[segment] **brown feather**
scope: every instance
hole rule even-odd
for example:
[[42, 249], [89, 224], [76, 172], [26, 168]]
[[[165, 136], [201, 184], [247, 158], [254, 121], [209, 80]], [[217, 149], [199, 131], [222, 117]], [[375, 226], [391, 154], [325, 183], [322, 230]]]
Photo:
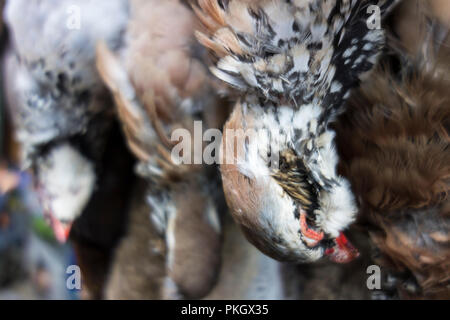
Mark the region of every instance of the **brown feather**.
[[280, 169], [273, 173], [273, 176], [278, 183], [283, 189], [284, 191], [301, 204], [302, 208], [307, 212], [314, 209], [314, 206], [317, 202], [317, 196], [313, 194], [312, 190], [307, 182], [307, 178], [301, 170], [305, 170], [299, 165], [298, 161], [302, 161], [299, 157], [295, 155], [293, 151], [288, 149], [284, 151], [280, 154], [280, 163], [281, 161]]
[[[166, 259], [165, 270], [161, 271], [159, 257], [152, 263], [147, 240], [155, 238], [154, 230], [145, 231], [132, 219], [127, 237], [119, 250], [117, 264], [111, 280], [115, 287], [109, 297], [176, 298], [180, 294], [184, 297], [199, 298], [207, 294], [214, 285], [220, 266], [221, 231], [219, 217], [213, 200], [217, 193], [211, 179], [213, 175], [207, 166], [190, 164], [177, 164], [172, 158], [171, 150], [178, 141], [171, 141], [169, 137], [175, 129], [186, 129], [194, 140], [194, 121], [202, 120], [205, 131], [212, 124], [222, 126], [226, 115], [222, 110], [224, 103], [217, 95], [214, 86], [215, 80], [209, 74], [203, 59], [207, 54], [200, 45], [196, 43], [194, 33], [197, 27], [195, 16], [188, 6], [177, 0], [130, 0], [130, 19], [126, 33], [126, 44], [118, 53], [112, 53], [104, 44], [99, 44], [97, 52], [97, 65], [102, 77], [114, 96], [119, 117], [124, 127], [130, 149], [141, 162], [138, 172], [148, 183], [147, 188], [136, 201], [146, 205], [149, 199], [164, 199], [163, 208], [151, 206], [156, 212], [151, 214], [164, 222], [158, 222], [159, 236], [166, 239], [166, 249], [162, 254]], [[142, 269], [136, 263], [149, 264], [150, 270], [139, 276], [132, 273]], [[124, 272], [130, 279], [129, 283], [120, 279], [120, 272]], [[172, 293], [171, 286], [161, 280], [162, 276], [175, 287]], [[133, 244], [142, 239], [147, 245]], [[131, 260], [133, 265], [126, 267], [127, 259]], [[123, 295], [119, 292], [122, 285], [125, 291]], [[192, 148], [191, 160], [196, 148]], [[148, 285], [140, 284], [147, 281]]]
[[[342, 158], [341, 165], [343, 174], [348, 177], [359, 200], [363, 221], [371, 227], [371, 238], [381, 251], [384, 264], [396, 271], [413, 275], [420, 288], [419, 292], [412, 294], [399, 289], [405, 298], [450, 298], [450, 249], [448, 235], [450, 231], [450, 94], [450, 79], [444, 70], [450, 65], [450, 56], [448, 48], [437, 43], [434, 38], [425, 36], [420, 46], [439, 49], [439, 54], [430, 59], [425, 58], [421, 50], [415, 49], [415, 54], [404, 64], [400, 78], [387, 67], [380, 67], [359, 91], [355, 92], [349, 103], [348, 110], [339, 120], [337, 126], [339, 150]], [[407, 51], [408, 42], [402, 42]]]
[[129, 214], [126, 233], [116, 249], [114, 257], [111, 264], [112, 265], [105, 290], [105, 299], [161, 299], [161, 291], [166, 273], [165, 268], [165, 262], [166, 246], [163, 240], [150, 222], [148, 215], [148, 207], [145, 202], [141, 201], [145, 193], [146, 188], [142, 181], [137, 183], [135, 188], [133, 188], [133, 195], [129, 209]]

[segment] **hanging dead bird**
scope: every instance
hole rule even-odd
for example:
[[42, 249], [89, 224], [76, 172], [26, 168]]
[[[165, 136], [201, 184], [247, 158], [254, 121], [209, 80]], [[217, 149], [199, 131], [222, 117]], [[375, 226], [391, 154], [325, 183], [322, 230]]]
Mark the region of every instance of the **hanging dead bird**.
[[[241, 226], [250, 241], [266, 254], [278, 259], [300, 262], [315, 261], [327, 253], [336, 262], [346, 262], [357, 256], [357, 252], [341, 232], [354, 220], [357, 209], [348, 181], [335, 172], [338, 160], [334, 142], [334, 133], [328, 126], [341, 111], [350, 89], [357, 85], [361, 77], [373, 68], [384, 42], [384, 34], [381, 29], [369, 28], [370, 5], [377, 5], [383, 15], [396, 1], [325, 1], [321, 0], [293, 1], [198, 0], [198, 6], [193, 6], [207, 31], [198, 34], [198, 39], [215, 56], [216, 66], [211, 69], [216, 76], [238, 90], [241, 96], [224, 130], [222, 176], [226, 198], [235, 219]], [[254, 138], [238, 140], [228, 135], [234, 131], [253, 132]]]
[[[97, 66], [104, 80], [114, 95], [118, 113], [128, 140], [128, 145], [140, 162], [137, 168], [137, 173], [147, 181], [147, 188], [139, 200], [147, 204], [147, 209], [142, 212], [152, 221], [151, 229], [146, 231], [135, 224], [141, 220], [135, 212], [131, 214], [130, 227], [117, 253], [114, 267], [108, 291], [108, 297], [175, 298], [183, 297], [196, 298], [204, 296], [213, 287], [219, 270], [221, 250], [221, 219], [216, 205], [220, 195], [215, 168], [200, 164], [179, 164], [171, 152], [177, 142], [168, 138], [175, 129], [182, 129], [190, 135], [182, 142], [194, 145], [194, 120], [203, 121], [203, 128], [216, 127], [224, 122], [217, 124], [215, 118], [223, 112], [220, 100], [213, 85], [214, 80], [203, 63], [204, 50], [195, 40], [196, 19], [192, 11], [179, 0], [162, 1], [156, 0], [148, 1], [134, 0], [130, 2], [130, 19], [125, 35], [127, 42], [123, 49], [115, 53], [102, 42], [98, 47]], [[142, 281], [157, 282], [161, 275], [158, 265], [162, 262], [159, 257], [151, 258], [152, 252], [158, 250], [151, 244], [156, 242], [146, 243], [148, 258], [140, 256], [130, 257], [134, 251], [139, 256], [143, 245], [134, 242], [145, 237], [155, 239], [155, 232], [164, 242], [163, 248], [159, 250], [165, 259], [163, 286], [159, 294], [147, 289], [159, 286], [141, 286]], [[144, 260], [152, 264], [148, 270], [154, 270], [135, 277], [130, 271], [134, 264]], [[127, 274], [133, 278], [127, 283], [118, 274]], [[191, 149], [182, 151], [183, 157], [191, 154]], [[204, 153], [200, 142], [200, 156]], [[111, 288], [123, 288], [126, 290], [115, 290]]]
[[400, 38], [391, 37], [390, 43], [391, 53], [378, 69], [350, 99], [348, 111], [337, 122], [342, 171], [350, 181], [360, 206], [362, 225], [369, 230], [372, 241], [378, 249], [379, 263], [391, 272], [391, 281], [401, 298], [450, 298], [450, 137], [450, 79], [448, 72], [450, 64], [449, 35], [449, 25], [444, 25], [429, 12], [425, 1], [406, 1], [394, 16], [395, 27], [408, 25], [415, 30], [416, 41], [410, 41], [411, 34], [406, 28], [394, 29]]
[[128, 195], [131, 191], [128, 186], [134, 179], [134, 159], [128, 151], [115, 117], [113, 102], [95, 67], [95, 46], [98, 40], [104, 40], [112, 47], [116, 48], [122, 45], [122, 34], [128, 18], [128, 2], [123, 0], [79, 1], [19, 1], [7, 1], [5, 19], [9, 32], [9, 47], [3, 61], [4, 71], [3, 79], [10, 113], [14, 121], [16, 138], [22, 146], [24, 166], [33, 169], [35, 182], [45, 211], [59, 240], [64, 242], [70, 233], [71, 242], [77, 254], [77, 264], [81, 267], [83, 286], [83, 297], [102, 298], [104, 281], [109, 269], [109, 261], [116, 245], [123, 232]]
[[66, 0], [30, 1], [15, 0], [6, 2], [5, 13], [5, 21], [10, 34], [9, 47], [3, 61], [4, 73], [5, 93], [14, 124], [16, 136], [21, 145], [24, 168], [32, 168], [44, 208], [58, 238], [62, 241], [66, 239], [73, 221], [82, 214], [99, 185], [103, 157], [114, 118], [114, 111], [110, 97], [95, 68], [95, 45], [98, 40], [104, 40], [112, 47], [117, 48], [122, 44], [121, 32], [126, 26], [128, 12], [126, 0], [78, 1], [75, 6], [73, 1]]

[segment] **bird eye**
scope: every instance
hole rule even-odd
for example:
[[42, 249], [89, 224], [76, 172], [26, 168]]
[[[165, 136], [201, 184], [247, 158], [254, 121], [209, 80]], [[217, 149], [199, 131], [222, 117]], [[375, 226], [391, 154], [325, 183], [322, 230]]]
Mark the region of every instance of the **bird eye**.
[[279, 162], [279, 164], [280, 170], [284, 172], [288, 170], [288, 165], [284, 157], [280, 157]]

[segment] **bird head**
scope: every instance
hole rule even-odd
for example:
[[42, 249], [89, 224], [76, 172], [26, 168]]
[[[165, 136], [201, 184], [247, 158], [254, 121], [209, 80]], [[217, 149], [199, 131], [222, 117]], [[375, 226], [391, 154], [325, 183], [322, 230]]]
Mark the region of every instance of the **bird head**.
[[[345, 239], [342, 232], [354, 219], [357, 210], [349, 182], [337, 174], [336, 167], [338, 159], [334, 147], [334, 132], [329, 130], [321, 131], [317, 126], [313, 107], [305, 107], [296, 113], [291, 107], [283, 107], [259, 109], [246, 107], [244, 103], [236, 107], [224, 130], [221, 169], [224, 189], [229, 206], [236, 221], [241, 225], [249, 240], [265, 253], [280, 260], [301, 261], [311, 261], [319, 259], [327, 252], [335, 262], [346, 262], [357, 256], [357, 252]], [[249, 133], [241, 143], [242, 137], [237, 133]], [[291, 121], [299, 116], [303, 121]], [[292, 124], [303, 123], [301, 128]]]
[[93, 164], [76, 149], [68, 144], [62, 144], [53, 148], [44, 156], [38, 159], [36, 165], [38, 193], [47, 219], [52, 227], [56, 238], [61, 242], [65, 242], [68, 238], [72, 224], [76, 218], [80, 216], [91, 197], [95, 186], [95, 173]]
[[199, 41], [210, 50], [216, 64], [210, 69], [217, 77], [237, 89], [239, 99], [232, 115], [225, 127], [222, 154], [222, 174], [225, 193], [233, 215], [251, 242], [268, 255], [281, 260], [302, 261], [315, 261], [327, 253], [335, 262], [347, 262], [359, 254], [342, 233], [354, 220], [357, 210], [349, 182], [339, 175], [336, 169], [338, 158], [334, 142], [335, 133], [328, 126], [341, 111], [350, 91], [374, 65], [384, 43], [384, 32], [379, 28], [370, 28], [368, 22], [371, 17], [369, 5], [377, 5], [380, 16], [396, 1], [359, 1], [333, 0], [286, 1], [198, 0], [199, 6], [194, 8], [206, 31], [196, 34]]

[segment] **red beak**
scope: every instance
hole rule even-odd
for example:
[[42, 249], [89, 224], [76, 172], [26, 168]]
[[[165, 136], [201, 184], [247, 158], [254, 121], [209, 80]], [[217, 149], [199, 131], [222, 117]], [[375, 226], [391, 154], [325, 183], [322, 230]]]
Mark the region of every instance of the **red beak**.
[[64, 223], [55, 218], [51, 212], [49, 201], [48, 202], [49, 197], [46, 196], [45, 190], [39, 183], [36, 187], [37, 192], [39, 196], [40, 201], [43, 208], [45, 218], [46, 218], [53, 230], [55, 236], [58, 241], [63, 244], [66, 243], [69, 236], [72, 225], [72, 223]]
[[61, 243], [66, 243], [69, 236], [72, 225], [71, 223], [67, 224], [68, 223], [63, 223], [56, 219], [51, 216], [50, 215], [51, 225], [52, 226], [56, 239]]
[[324, 233], [320, 231], [320, 232], [314, 230], [310, 228], [309, 227], [306, 220], [306, 214], [302, 209], [300, 212], [300, 224], [301, 232], [305, 238], [307, 242], [309, 247], [315, 247], [324, 237]]
[[350, 262], [356, 258], [360, 255], [357, 249], [351, 244], [343, 233], [340, 233], [339, 237], [335, 239], [336, 245], [332, 248], [327, 249], [325, 253], [329, 257], [331, 261], [342, 264]]

